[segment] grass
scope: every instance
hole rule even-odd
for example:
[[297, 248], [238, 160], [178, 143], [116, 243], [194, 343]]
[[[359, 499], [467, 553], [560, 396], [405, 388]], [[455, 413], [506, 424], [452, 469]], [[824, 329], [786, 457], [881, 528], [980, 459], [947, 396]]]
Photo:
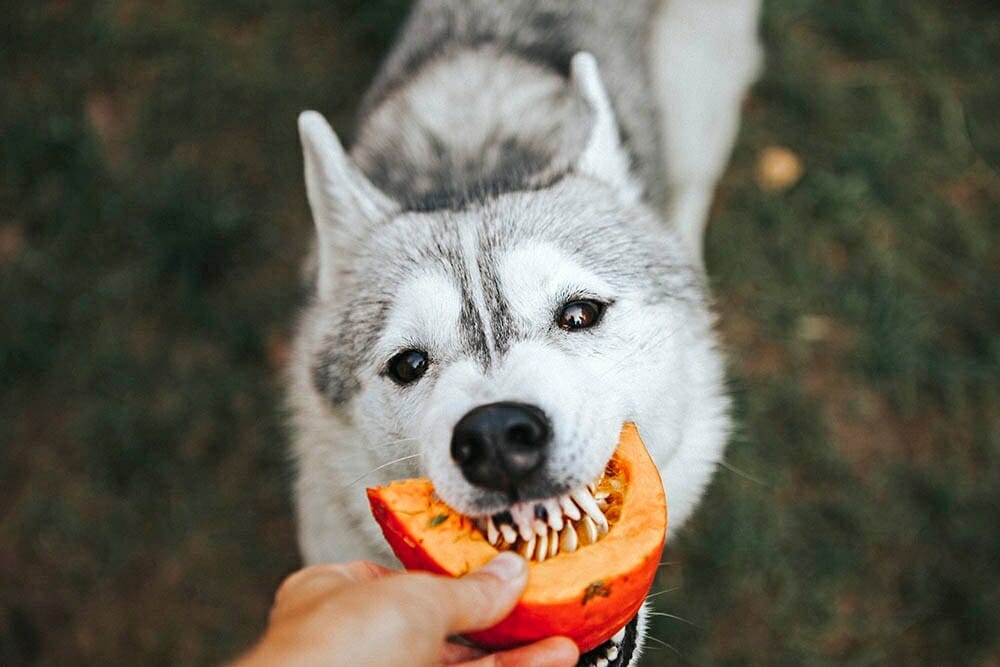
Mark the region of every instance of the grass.
[[[0, 664], [90, 663], [210, 664], [235, 654], [259, 632], [276, 582], [297, 564], [278, 377], [299, 292], [297, 269], [310, 235], [294, 120], [299, 109], [318, 107], [346, 132], [355, 107], [408, 3], [289, 1], [279, 13], [258, 2], [72, 3], [56, 0], [10, 7], [0, 33], [0, 170], [0, 443]], [[716, 205], [707, 245], [740, 422], [726, 460], [691, 526], [667, 549], [656, 607], [690, 622], [657, 616], [656, 637], [645, 664], [995, 664], [1000, 658], [1000, 534], [995, 519], [1000, 500], [1000, 294], [997, 213], [1000, 208], [1000, 83], [1000, 18], [987, 2], [772, 0], [765, 7], [768, 70], [748, 101], [744, 130]], [[790, 147], [804, 162], [803, 180], [784, 193], [765, 192], [753, 180], [758, 153], [770, 144]]]

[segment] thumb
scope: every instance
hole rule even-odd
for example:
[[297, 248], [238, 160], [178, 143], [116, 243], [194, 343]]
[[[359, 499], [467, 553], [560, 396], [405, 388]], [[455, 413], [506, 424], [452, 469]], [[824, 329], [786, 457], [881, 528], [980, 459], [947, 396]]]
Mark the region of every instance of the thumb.
[[461, 578], [447, 581], [444, 593], [451, 602], [446, 620], [448, 633], [463, 633], [488, 628], [498, 623], [509, 614], [516, 604], [527, 583], [527, 562], [513, 552], [503, 552], [480, 569]]

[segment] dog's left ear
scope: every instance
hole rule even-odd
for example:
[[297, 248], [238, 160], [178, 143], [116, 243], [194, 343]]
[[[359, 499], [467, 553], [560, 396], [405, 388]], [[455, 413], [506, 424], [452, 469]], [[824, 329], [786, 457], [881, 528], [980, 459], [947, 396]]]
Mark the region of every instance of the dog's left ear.
[[600, 76], [595, 58], [589, 52], [579, 52], [571, 59], [571, 82], [591, 110], [592, 122], [586, 145], [575, 163], [575, 171], [591, 176], [615, 188], [623, 198], [630, 202], [638, 201], [641, 195], [641, 189], [630, 173], [630, 159], [622, 144], [615, 114]]
[[304, 154], [307, 195], [317, 232], [318, 241], [317, 292], [321, 298], [329, 297], [334, 287], [338, 259], [354, 245], [356, 240], [372, 226], [389, 218], [399, 209], [396, 203], [368, 179], [351, 161], [334, 132], [322, 115], [314, 111], [305, 111], [299, 115], [298, 123]]

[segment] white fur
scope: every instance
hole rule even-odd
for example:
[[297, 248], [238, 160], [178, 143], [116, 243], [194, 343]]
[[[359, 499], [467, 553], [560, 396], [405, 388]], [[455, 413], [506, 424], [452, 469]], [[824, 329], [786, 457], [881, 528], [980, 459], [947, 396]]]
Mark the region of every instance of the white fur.
[[762, 57], [757, 31], [761, 0], [670, 0], [663, 3], [653, 26], [650, 57], [654, 89], [660, 100], [661, 135], [670, 188], [667, 218], [677, 227], [695, 261], [701, 262], [704, 231], [716, 184], [725, 168], [738, 132], [742, 99], [761, 69]]
[[582, 266], [557, 248], [545, 243], [535, 243], [510, 250], [499, 263], [499, 276], [504, 292], [511, 304], [513, 313], [526, 321], [543, 321], [550, 316], [555, 305], [553, 301], [554, 295], [572, 293], [587, 290], [594, 295], [611, 295], [613, 291], [606, 281]]
[[[603, 416], [602, 432], [628, 419], [637, 422], [669, 492], [670, 532], [684, 524], [700, 497], [722, 455], [729, 434], [728, 399], [721, 391], [724, 366], [709, 331], [712, 323], [708, 320], [698, 321], [665, 307], [661, 313], [639, 312], [627, 299], [619, 299], [607, 316], [612, 329], [600, 342], [601, 355], [587, 361], [594, 365], [587, 373], [581, 366], [569, 370], [571, 386], [595, 380], [600, 383], [602, 395], [618, 395], [627, 401], [623, 406], [589, 405], [573, 389], [553, 406], [557, 413], [582, 403], [582, 412]], [[585, 289], [593, 294], [614, 296], [609, 285], [552, 246], [538, 244], [513, 250], [501, 264], [500, 279], [514, 311], [529, 322], [543, 320], [552, 313], [553, 295]], [[550, 351], [544, 351], [535, 359], [526, 359], [526, 368], [540, 368], [540, 376], [553, 372]], [[592, 447], [589, 437], [583, 447]]]
[[461, 296], [452, 281], [446, 276], [429, 271], [411, 278], [401, 286], [387, 316], [385, 326], [376, 349], [375, 359], [386, 361], [402, 349], [409, 348], [423, 349], [431, 354], [432, 358], [439, 352], [457, 348], [458, 325], [462, 304]]

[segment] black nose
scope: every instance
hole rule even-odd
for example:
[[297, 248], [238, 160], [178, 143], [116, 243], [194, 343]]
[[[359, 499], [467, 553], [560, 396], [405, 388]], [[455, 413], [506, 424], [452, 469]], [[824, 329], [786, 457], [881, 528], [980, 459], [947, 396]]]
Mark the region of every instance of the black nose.
[[500, 402], [477, 407], [466, 414], [454, 427], [450, 453], [469, 482], [481, 487], [508, 492], [544, 462], [547, 445], [551, 437], [551, 430], [545, 414], [536, 406], [511, 402]]

